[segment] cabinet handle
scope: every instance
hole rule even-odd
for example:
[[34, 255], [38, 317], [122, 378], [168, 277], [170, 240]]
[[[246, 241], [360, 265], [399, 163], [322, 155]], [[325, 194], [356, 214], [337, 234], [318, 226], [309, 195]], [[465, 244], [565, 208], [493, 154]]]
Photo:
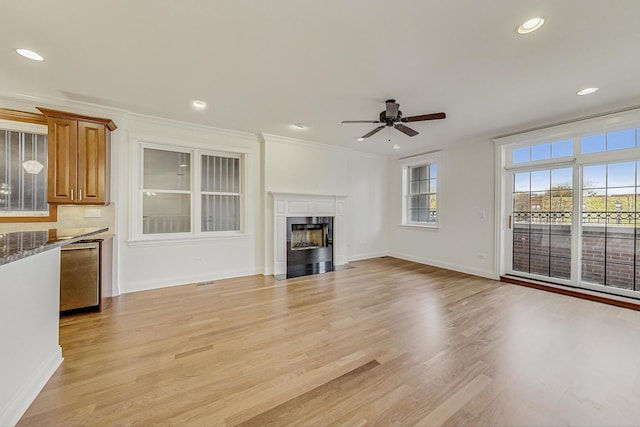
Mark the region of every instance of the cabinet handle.
[[82, 189], [79, 189], [79, 201], [82, 201]]
[[74, 198], [74, 189], [71, 189], [71, 199], [73, 202]]
[[508, 219], [508, 228], [511, 229], [512, 227], [512, 216], [510, 215]]

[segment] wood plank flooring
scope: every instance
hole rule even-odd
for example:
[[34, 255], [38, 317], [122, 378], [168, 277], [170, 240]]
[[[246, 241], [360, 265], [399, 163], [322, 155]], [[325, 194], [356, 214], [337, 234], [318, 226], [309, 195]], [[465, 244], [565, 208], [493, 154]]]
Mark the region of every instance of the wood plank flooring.
[[102, 312], [61, 319], [60, 337], [65, 361], [20, 421], [19, 426], [106, 426], [139, 425], [186, 426], [281, 426], [596, 425], [640, 425], [640, 312], [499, 282], [387, 257], [351, 263], [353, 269], [281, 281], [261, 276], [223, 280], [204, 286], [188, 285], [123, 295], [112, 299]]

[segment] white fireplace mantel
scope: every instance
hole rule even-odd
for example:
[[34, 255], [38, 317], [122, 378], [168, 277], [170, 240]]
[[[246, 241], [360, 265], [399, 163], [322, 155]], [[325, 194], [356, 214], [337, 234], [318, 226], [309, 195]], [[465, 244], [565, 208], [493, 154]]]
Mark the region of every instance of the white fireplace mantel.
[[287, 217], [305, 217], [318, 216], [333, 217], [333, 261], [334, 267], [346, 265], [348, 261], [346, 251], [345, 224], [346, 195], [329, 195], [271, 192], [273, 199], [274, 225], [274, 258], [273, 275], [280, 275], [286, 274], [287, 259], [286, 236]]

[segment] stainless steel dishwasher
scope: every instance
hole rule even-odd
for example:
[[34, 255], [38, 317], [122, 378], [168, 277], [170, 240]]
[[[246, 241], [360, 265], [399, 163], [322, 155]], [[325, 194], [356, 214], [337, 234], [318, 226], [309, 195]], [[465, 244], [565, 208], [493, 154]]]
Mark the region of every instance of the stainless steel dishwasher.
[[64, 315], [92, 311], [101, 311], [101, 240], [84, 240], [78, 242], [62, 246], [61, 251], [60, 305], [60, 314]]

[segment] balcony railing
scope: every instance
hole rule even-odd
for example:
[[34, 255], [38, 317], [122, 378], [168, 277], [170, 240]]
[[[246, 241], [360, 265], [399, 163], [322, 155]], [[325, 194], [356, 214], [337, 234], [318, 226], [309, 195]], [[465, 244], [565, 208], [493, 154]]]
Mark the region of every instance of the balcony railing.
[[[582, 223], [621, 225], [633, 226], [640, 222], [640, 212], [628, 211], [612, 211], [608, 212], [596, 211], [583, 211], [581, 214]], [[572, 219], [572, 212], [564, 211], [513, 211], [514, 223], [533, 223], [556, 224], [570, 224]]]

